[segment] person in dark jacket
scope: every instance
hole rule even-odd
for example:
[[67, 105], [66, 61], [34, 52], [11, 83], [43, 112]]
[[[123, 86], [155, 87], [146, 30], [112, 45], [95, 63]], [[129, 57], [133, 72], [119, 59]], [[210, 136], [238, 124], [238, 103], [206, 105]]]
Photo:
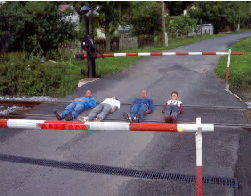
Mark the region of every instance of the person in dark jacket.
[[93, 97], [92, 99], [92, 94], [91, 90], [87, 90], [85, 94], [85, 96], [79, 98], [75, 98], [74, 101], [65, 108], [65, 111], [60, 114], [57, 110], [56, 108], [54, 112], [54, 113], [59, 121], [60, 120], [64, 119], [68, 121], [72, 120], [77, 117], [78, 114], [82, 111], [90, 108], [94, 108], [96, 105], [96, 101]]
[[144, 89], [141, 93], [141, 94], [140, 98], [137, 98], [135, 99], [130, 107], [130, 114], [125, 113], [123, 114], [127, 121], [132, 122], [142, 122], [143, 119], [145, 114], [149, 114], [152, 113], [153, 109], [153, 100], [148, 98], [147, 92]]

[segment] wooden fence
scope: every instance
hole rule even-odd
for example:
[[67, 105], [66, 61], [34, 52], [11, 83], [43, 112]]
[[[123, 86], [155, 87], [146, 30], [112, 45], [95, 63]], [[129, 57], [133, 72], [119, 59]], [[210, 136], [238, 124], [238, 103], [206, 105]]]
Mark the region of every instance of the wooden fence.
[[[111, 45], [110, 43], [111, 48], [110, 49], [112, 52], [121, 50], [126, 49], [136, 49], [154, 45], [154, 36], [146, 36], [142, 37], [131, 37], [115, 38], [111, 39]], [[83, 54], [84, 52], [81, 48], [81, 42], [77, 41], [75, 42], [71, 42], [62, 44], [59, 48], [60, 52], [64, 52], [71, 51], [69, 52], [73, 55], [78, 54]], [[97, 48], [100, 52], [105, 52], [106, 50], [106, 43], [105, 39], [98, 39], [100, 40], [95, 40], [95, 44]]]

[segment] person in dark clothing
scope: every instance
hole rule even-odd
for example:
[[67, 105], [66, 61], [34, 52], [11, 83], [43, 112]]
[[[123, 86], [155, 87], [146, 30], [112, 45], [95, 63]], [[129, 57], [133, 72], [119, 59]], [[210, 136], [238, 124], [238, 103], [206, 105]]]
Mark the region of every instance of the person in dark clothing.
[[127, 121], [134, 122], [142, 122], [143, 119], [145, 114], [149, 114], [152, 113], [153, 109], [153, 100], [148, 98], [147, 92], [144, 89], [141, 93], [141, 94], [140, 98], [137, 98], [135, 99], [130, 107], [130, 114], [124, 113], [123, 115], [126, 119]]

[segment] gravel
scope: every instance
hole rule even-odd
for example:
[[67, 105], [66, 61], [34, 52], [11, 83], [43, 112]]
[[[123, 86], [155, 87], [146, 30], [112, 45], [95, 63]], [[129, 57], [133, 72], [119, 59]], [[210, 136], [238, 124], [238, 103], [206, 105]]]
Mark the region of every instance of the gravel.
[[[8, 100], [12, 101], [10, 100], [26, 101], [56, 101], [59, 99], [55, 98], [52, 98], [48, 96], [41, 96], [25, 97], [16, 97], [6, 96], [2, 96], [4, 97], [0, 97], [0, 100]], [[18, 108], [21, 108], [17, 106], [13, 106], [6, 108], [8, 109], [4, 108], [6, 107], [0, 106], [0, 115], [7, 115], [13, 112]]]

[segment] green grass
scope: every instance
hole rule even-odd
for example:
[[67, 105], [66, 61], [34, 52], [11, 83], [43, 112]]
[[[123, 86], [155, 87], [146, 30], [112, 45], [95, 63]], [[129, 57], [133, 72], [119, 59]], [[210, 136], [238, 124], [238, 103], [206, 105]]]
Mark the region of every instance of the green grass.
[[[14, 52], [4, 56], [0, 56], [0, 68], [3, 72], [0, 72], [0, 95], [26, 95], [30, 96], [39, 95], [48, 95], [52, 97], [64, 97], [72, 93], [77, 87], [78, 81], [84, 77], [81, 73], [81, 69], [84, 69], [87, 73], [87, 60], [77, 61], [72, 57], [72, 54], [65, 54], [63, 56], [56, 52], [52, 53], [55, 57], [51, 59], [58, 61], [54, 63], [48, 60], [44, 63], [40, 63], [40, 57], [32, 56], [28, 59], [26, 53], [22, 52]], [[242, 52], [246, 47], [245, 56], [232, 56], [230, 74], [231, 80], [235, 84], [240, 84], [243, 86], [249, 85], [250, 77], [251, 74], [249, 70], [251, 68], [247, 66], [250, 59], [246, 54], [250, 52], [249, 43], [244, 43], [244, 45], [237, 45], [231, 50]], [[134, 64], [139, 60], [146, 57], [118, 57], [114, 58], [100, 58], [96, 59], [96, 72], [99, 77], [103, 77], [118, 73], [129, 67], [129, 66]], [[229, 34], [219, 34], [215, 35], [206, 35], [187, 38], [186, 37], [177, 39], [169, 39], [169, 47], [147, 47], [140, 49], [124, 50], [118, 52], [148, 52], [168, 50], [200, 41], [224, 36]], [[217, 74], [222, 78], [225, 78], [226, 61], [225, 57], [223, 57], [216, 69]], [[236, 71], [232, 71], [233, 68]]]
[[[107, 57], [109, 58], [100, 58], [96, 59], [97, 70], [97, 74], [102, 77], [116, 73], [117, 73], [123, 70], [131, 65], [135, 63], [139, 60], [147, 57], [115, 57], [117, 58], [111, 57], [112, 58]], [[219, 37], [228, 35], [234, 33], [227, 33], [229, 34], [221, 33], [223, 34], [210, 35], [206, 35], [193, 37], [185, 38], [187, 37], [174, 39], [169, 39], [169, 43], [168, 47], [147, 47], [138, 49], [124, 50], [118, 52], [126, 52], [128, 53], [133, 52], [137, 53], [138, 52], [155, 52], [153, 51], [159, 52], [161, 51], [173, 49], [182, 46], [190, 44], [204, 40], [211, 39]], [[242, 33], [251, 30], [243, 30], [239, 32]], [[85, 64], [87, 64], [86, 60], [85, 59]]]
[[[250, 89], [251, 81], [251, 38], [248, 38], [244, 40], [239, 42], [238, 42], [230, 47], [232, 52], [242, 52], [245, 54], [243, 55], [232, 55], [231, 58], [229, 72], [229, 80], [230, 86], [232, 89], [239, 90], [246, 90]], [[219, 61], [218, 64], [215, 69], [216, 75], [220, 78], [225, 79], [226, 77], [227, 56], [222, 56]]]

